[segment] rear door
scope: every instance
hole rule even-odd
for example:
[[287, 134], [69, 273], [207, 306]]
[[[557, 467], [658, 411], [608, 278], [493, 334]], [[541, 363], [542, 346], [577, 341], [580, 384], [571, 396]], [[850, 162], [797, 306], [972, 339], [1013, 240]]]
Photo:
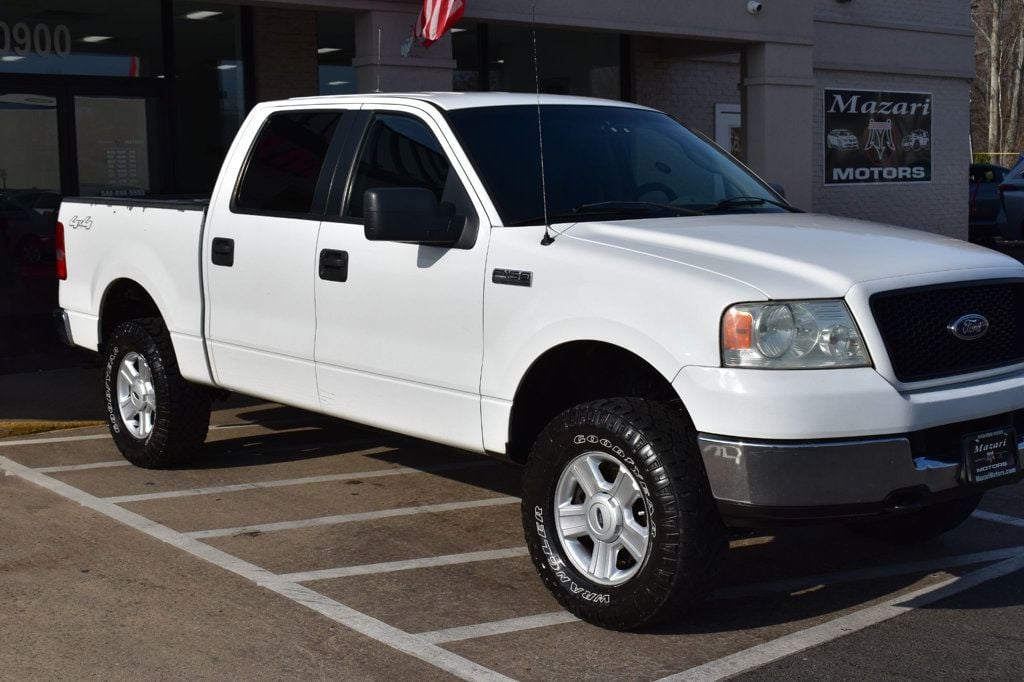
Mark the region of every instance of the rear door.
[[[360, 112], [364, 134], [349, 156], [352, 176], [346, 186], [337, 184], [316, 248], [324, 260], [315, 284], [317, 325], [316, 351], [317, 373], [322, 409], [330, 414], [470, 449], [481, 449], [480, 400], [479, 389], [483, 336], [483, 291], [489, 231], [483, 217], [486, 213], [455, 150], [444, 133], [444, 121], [416, 108], [393, 105], [381, 110]], [[417, 187], [430, 189], [446, 211], [466, 219], [467, 228], [474, 237], [458, 248], [366, 240], [363, 227], [363, 192], [377, 187]], [[336, 268], [342, 260], [346, 269], [342, 278]]]
[[224, 170], [224, 178], [239, 178], [234, 187], [218, 187], [205, 232], [204, 265], [207, 273], [208, 345], [216, 382], [226, 388], [311, 409], [319, 408], [313, 353], [316, 328], [314, 293], [317, 237], [336, 156], [350, 113], [344, 110], [280, 109], [273, 112], [239, 143], [246, 146]]

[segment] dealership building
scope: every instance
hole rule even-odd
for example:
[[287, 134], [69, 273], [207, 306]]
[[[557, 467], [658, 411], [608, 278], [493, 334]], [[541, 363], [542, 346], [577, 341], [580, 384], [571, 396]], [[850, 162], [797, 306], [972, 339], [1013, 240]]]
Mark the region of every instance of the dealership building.
[[627, 100], [664, 110], [734, 153], [766, 180], [783, 186], [794, 205], [809, 210], [893, 223], [961, 238], [967, 236], [970, 86], [974, 73], [974, 43], [969, 4], [960, 0], [765, 0], [759, 4], [741, 0], [537, 0], [535, 19], [530, 0], [466, 0], [465, 17], [449, 35], [427, 49], [408, 42], [421, 2], [410, 0], [279, 0], [265, 3], [174, 0], [6, 0], [0, 4], [0, 372], [5, 357], [42, 348], [33, 326], [56, 302], [52, 260], [52, 210], [63, 195], [130, 196], [209, 193], [225, 150], [249, 108], [257, 101], [320, 94], [415, 90], [532, 91], [535, 87], [531, 25], [535, 23], [542, 91]]

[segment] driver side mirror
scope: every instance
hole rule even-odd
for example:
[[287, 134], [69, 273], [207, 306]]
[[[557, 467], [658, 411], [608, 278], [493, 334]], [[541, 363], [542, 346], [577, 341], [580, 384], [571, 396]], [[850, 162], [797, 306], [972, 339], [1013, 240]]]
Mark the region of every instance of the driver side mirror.
[[387, 241], [438, 246], [453, 246], [460, 241], [466, 220], [456, 216], [444, 216], [435, 194], [426, 188], [378, 188], [366, 190], [364, 194], [364, 235], [368, 241]]

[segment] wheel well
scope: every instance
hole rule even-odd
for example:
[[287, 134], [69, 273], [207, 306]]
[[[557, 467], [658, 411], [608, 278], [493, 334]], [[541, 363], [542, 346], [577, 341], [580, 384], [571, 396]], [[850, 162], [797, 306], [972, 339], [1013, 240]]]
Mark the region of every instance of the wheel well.
[[100, 313], [100, 347], [104, 344], [106, 340], [117, 326], [128, 320], [149, 317], [162, 317], [156, 304], [146, 290], [135, 281], [127, 279], [120, 279], [112, 282], [104, 295]]
[[593, 341], [578, 341], [560, 345], [548, 351], [534, 362], [521, 382], [515, 396], [510, 421], [507, 454], [513, 460], [523, 462], [541, 430], [557, 415], [575, 405], [603, 398], [622, 397], [639, 397], [682, 405], [670, 382], [645, 360], [633, 353], [615, 345]]

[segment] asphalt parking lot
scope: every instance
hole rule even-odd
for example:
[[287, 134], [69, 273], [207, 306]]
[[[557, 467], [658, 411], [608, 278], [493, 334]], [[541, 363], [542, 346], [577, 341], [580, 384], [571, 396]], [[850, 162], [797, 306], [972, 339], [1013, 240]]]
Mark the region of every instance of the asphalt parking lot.
[[102, 426], [0, 440], [0, 541], [0, 678], [192, 678], [449, 679], [717, 679], [731, 675], [807, 679], [972, 677], [1019, 679], [1024, 626], [1024, 485], [991, 492], [974, 518], [944, 538], [913, 548], [888, 546], [827, 526], [735, 535], [723, 586], [699, 613], [668, 628], [627, 634], [599, 630], [563, 613], [534, 574], [523, 544], [517, 495], [520, 469], [493, 460], [273, 405], [248, 403], [216, 411], [204, 451], [188, 469], [145, 471], [125, 464]]

